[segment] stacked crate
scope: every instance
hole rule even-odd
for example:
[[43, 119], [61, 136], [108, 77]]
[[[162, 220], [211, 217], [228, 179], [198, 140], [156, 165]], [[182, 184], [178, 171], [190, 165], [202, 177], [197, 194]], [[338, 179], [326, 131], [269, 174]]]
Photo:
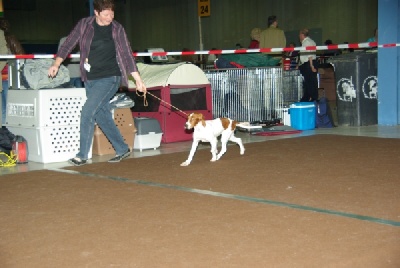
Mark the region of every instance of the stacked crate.
[[[42, 163], [63, 162], [75, 156], [79, 150], [80, 132], [80, 115], [82, 107], [86, 100], [85, 88], [69, 88], [67, 89], [24, 90], [9, 90], [8, 95], [7, 112], [5, 125], [13, 134], [22, 136], [27, 140], [28, 146], [28, 160]], [[89, 156], [91, 158], [91, 151]]]

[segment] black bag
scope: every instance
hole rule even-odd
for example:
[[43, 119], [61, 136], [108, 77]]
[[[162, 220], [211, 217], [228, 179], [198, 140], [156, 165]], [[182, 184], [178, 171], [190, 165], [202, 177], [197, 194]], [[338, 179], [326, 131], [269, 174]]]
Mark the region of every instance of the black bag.
[[16, 137], [13, 133], [10, 132], [7, 128], [3, 127], [1, 128], [0, 129], [0, 151], [5, 153], [9, 155], [11, 150], [12, 150], [12, 143]]
[[316, 127], [319, 128], [332, 128], [333, 126], [332, 121], [333, 121], [331, 116], [330, 113], [329, 105], [327, 99], [323, 97], [318, 100], [320, 101], [315, 101], [316, 109]]

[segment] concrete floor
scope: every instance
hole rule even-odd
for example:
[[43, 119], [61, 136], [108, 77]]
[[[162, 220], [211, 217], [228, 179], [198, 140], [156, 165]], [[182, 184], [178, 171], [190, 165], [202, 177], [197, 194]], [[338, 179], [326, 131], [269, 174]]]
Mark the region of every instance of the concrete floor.
[[[265, 141], [288, 138], [321, 134], [349, 135], [352, 136], [363, 136], [385, 138], [400, 138], [400, 126], [380, 126], [374, 125], [372, 126], [350, 127], [339, 127], [319, 129], [303, 131], [302, 133], [296, 134], [273, 136], [257, 136], [249, 133], [237, 131], [237, 136], [242, 138], [244, 143], [248, 143]], [[130, 158], [148, 157], [161, 154], [165, 154], [185, 151], [189, 152], [191, 144], [191, 141], [183, 141], [185, 142], [166, 143], [162, 143], [160, 147], [155, 150], [151, 149], [144, 150], [140, 152], [139, 150], [134, 150]], [[45, 163], [31, 162], [24, 164], [18, 164], [12, 167], [4, 167], [0, 168], [0, 175], [17, 173], [37, 170], [57, 168], [62, 168], [71, 165], [67, 162], [49, 163]], [[105, 162], [114, 155], [104, 155], [102, 156], [94, 155], [91, 162]], [[209, 148], [209, 144], [204, 144], [198, 148]]]

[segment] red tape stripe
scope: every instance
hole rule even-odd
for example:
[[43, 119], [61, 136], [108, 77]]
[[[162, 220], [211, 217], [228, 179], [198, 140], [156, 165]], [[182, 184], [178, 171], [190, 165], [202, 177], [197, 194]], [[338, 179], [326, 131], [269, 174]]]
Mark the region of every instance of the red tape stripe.
[[[349, 48], [354, 49], [364, 49], [377, 47], [382, 48], [389, 48], [396, 47], [400, 46], [400, 44], [395, 43], [378, 45], [378, 42], [365, 42], [367, 43], [353, 44], [342, 44], [338, 45], [318, 46], [297, 47], [293, 48], [286, 47], [284, 48], [270, 48], [248, 49], [244, 48], [233, 50], [217, 50], [195, 51], [168, 52], [136, 52], [132, 54], [135, 56], [156, 56], [179, 55], [189, 55], [204, 54], [206, 55], [211, 54], [215, 55], [222, 54], [234, 54], [257, 53], [285, 52], [296, 51], [319, 51], [324, 50], [347, 49]], [[26, 59], [49, 58], [54, 58], [57, 56], [54, 54], [41, 55], [33, 54], [28, 54], [24, 55], [0, 55], [0, 59]], [[79, 58], [79, 54], [75, 54], [71, 56], [72, 54], [68, 56], [71, 58]]]

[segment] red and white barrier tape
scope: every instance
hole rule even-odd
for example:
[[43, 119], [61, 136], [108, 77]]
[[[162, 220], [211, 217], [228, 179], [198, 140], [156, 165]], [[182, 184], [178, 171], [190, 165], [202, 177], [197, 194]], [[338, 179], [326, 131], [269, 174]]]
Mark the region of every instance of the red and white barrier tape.
[[[247, 49], [246, 48], [231, 50], [215, 50], [193, 51], [164, 52], [143, 52], [133, 53], [134, 56], [167, 56], [169, 55], [174, 56], [189, 55], [193, 55], [226, 54], [236, 54], [253, 53], [257, 53], [264, 52], [262, 53], [277, 52], [304, 51], [317, 51], [326, 50], [349, 49], [365, 49], [373, 47], [386, 48], [399, 47], [400, 43], [384, 44], [380, 45], [376, 42], [365, 42], [367, 43], [349, 44], [345, 44], [322, 46], [296, 47], [292, 48], [288, 47], [282, 48], [269, 48]], [[50, 58], [55, 58], [56, 54], [27, 54], [25, 55], [0, 55], [0, 59], [27, 59]], [[79, 54], [72, 54], [68, 56], [71, 58], [79, 58]]]

